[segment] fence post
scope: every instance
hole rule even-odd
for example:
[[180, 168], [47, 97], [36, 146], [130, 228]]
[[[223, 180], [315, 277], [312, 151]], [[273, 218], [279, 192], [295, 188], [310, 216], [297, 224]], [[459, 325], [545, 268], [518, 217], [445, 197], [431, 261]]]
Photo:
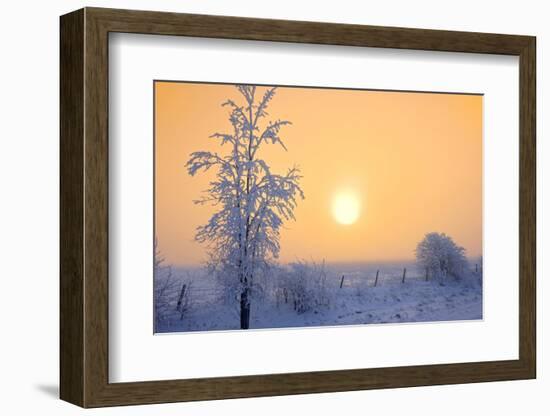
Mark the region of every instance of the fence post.
[[426, 266], [425, 280], [428, 281], [428, 269]]
[[341, 279], [340, 286], [340, 290], [343, 286], [343, 284], [345, 276], [343, 274]]
[[186, 285], [185, 282], [182, 286], [179, 296], [177, 304], [177, 311], [180, 311], [182, 303], [183, 298], [185, 294], [186, 289]]
[[181, 312], [180, 313], [180, 320], [184, 320], [183, 319], [185, 312], [185, 307], [186, 306], [182, 305], [184, 295], [185, 295], [187, 285], [184, 283], [182, 286], [179, 297], [177, 305], [177, 311]]
[[406, 271], [408, 269], [404, 268], [402, 279], [402, 283], [405, 283]]
[[476, 262], [475, 267], [475, 273], [478, 273], [478, 265]]
[[377, 270], [376, 275], [375, 281], [374, 283], [374, 287], [378, 286], [377, 285], [379, 274], [379, 270]]

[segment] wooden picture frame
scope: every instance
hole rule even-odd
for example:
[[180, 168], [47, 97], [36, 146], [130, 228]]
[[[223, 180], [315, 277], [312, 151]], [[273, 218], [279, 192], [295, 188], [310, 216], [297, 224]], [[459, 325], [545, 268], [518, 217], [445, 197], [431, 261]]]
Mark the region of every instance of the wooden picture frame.
[[[536, 169], [535, 120], [536, 100], [536, 41], [534, 37], [524, 36], [321, 23], [92, 8], [86, 8], [62, 16], [60, 22], [61, 113], [60, 228], [60, 395], [62, 399], [83, 407], [91, 407], [313, 393], [536, 378]], [[515, 360], [348, 370], [124, 383], [109, 383], [108, 374], [108, 167], [108, 36], [111, 32], [287, 42], [508, 55], [518, 56], [520, 69], [519, 92], [520, 147], [519, 224], [520, 243], [519, 298], [519, 359]]]

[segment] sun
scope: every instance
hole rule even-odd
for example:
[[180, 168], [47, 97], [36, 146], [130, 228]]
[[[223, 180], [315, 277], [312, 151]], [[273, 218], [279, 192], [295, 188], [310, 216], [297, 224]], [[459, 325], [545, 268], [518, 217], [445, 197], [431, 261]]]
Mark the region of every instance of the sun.
[[339, 224], [346, 225], [350, 225], [356, 222], [360, 216], [361, 204], [358, 195], [352, 191], [341, 191], [335, 195], [332, 201], [332, 213], [335, 219]]

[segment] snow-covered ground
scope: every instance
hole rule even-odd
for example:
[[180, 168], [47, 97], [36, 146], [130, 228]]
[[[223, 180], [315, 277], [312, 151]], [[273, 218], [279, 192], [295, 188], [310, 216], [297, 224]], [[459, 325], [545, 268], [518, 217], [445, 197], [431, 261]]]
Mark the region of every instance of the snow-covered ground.
[[[301, 313], [296, 312], [291, 301], [285, 302], [277, 292], [273, 281], [262, 282], [264, 290], [262, 297], [252, 300], [250, 328], [272, 328], [412, 322], [466, 320], [482, 319], [482, 289], [481, 276], [473, 271], [469, 278], [459, 281], [450, 278], [442, 281], [426, 281], [425, 277], [412, 263], [395, 264], [363, 264], [333, 265], [326, 267], [326, 303]], [[227, 304], [221, 300], [221, 289], [214, 278], [201, 269], [173, 269], [172, 281], [163, 295], [163, 316], [157, 322], [156, 332], [177, 332], [239, 329], [239, 313], [237, 303]], [[183, 314], [178, 310], [177, 303], [184, 283], [186, 287], [187, 307]], [[403, 267], [407, 268], [405, 283], [402, 283]], [[376, 270], [380, 270], [378, 281], [374, 287]]]

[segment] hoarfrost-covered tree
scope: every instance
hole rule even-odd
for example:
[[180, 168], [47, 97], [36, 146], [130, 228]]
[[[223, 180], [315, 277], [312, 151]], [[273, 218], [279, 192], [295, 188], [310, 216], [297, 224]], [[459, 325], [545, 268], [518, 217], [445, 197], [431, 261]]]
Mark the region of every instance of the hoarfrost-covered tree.
[[224, 155], [213, 152], [201, 151], [192, 153], [186, 167], [191, 176], [212, 168], [216, 169], [216, 175], [206, 192], [206, 196], [194, 203], [209, 204], [219, 208], [206, 224], [198, 227], [195, 238], [198, 242], [207, 244], [210, 258], [209, 265], [224, 280], [232, 298], [239, 302], [240, 312], [240, 329], [249, 329], [251, 296], [256, 274], [278, 257], [280, 249], [280, 229], [284, 221], [293, 219], [298, 198], [305, 198], [299, 184], [301, 176], [298, 168], [294, 167], [282, 175], [273, 173], [267, 162], [260, 157], [259, 150], [267, 144], [279, 145], [287, 150], [280, 136], [281, 128], [292, 123], [283, 120], [267, 121], [267, 109], [276, 92], [276, 87], [266, 89], [262, 96], [254, 85], [235, 85], [245, 102], [242, 106], [229, 99], [221, 105], [230, 109], [229, 120], [233, 129], [228, 133], [215, 133], [211, 137], [218, 140], [227, 151]]
[[465, 255], [465, 249], [457, 245], [452, 238], [444, 233], [431, 232], [425, 235], [424, 239], [418, 243], [415, 252], [418, 264], [424, 269], [434, 278], [443, 278], [449, 275], [458, 279], [464, 277], [468, 269], [468, 264]]

